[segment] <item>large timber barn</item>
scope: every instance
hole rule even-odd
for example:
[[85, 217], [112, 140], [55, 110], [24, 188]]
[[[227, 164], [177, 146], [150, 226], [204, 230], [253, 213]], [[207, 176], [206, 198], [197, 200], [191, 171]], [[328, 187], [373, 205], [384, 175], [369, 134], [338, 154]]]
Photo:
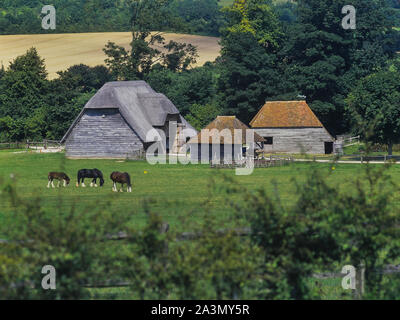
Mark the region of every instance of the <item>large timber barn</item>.
[[264, 144], [264, 151], [271, 153], [299, 153], [322, 154], [331, 154], [333, 151], [333, 145], [334, 139], [329, 133], [305, 101], [276, 101], [272, 102], [267, 102], [258, 113], [251, 122], [250, 125], [256, 132], [266, 140]]
[[169, 138], [169, 123], [173, 121], [177, 123], [178, 131], [187, 128], [193, 129], [180, 114], [178, 110], [165, 95], [157, 93], [144, 81], [121, 81], [107, 83], [90, 99], [61, 141], [65, 145], [67, 158], [107, 158], [114, 159], [136, 157], [156, 141], [147, 137], [148, 132], [153, 129], [163, 130], [167, 138], [167, 149], [171, 138], [175, 139], [179, 134]]

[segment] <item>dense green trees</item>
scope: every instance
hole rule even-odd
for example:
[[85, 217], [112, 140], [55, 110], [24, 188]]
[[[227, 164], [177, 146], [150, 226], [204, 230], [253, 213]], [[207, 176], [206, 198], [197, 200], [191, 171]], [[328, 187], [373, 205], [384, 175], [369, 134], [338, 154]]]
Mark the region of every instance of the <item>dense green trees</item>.
[[249, 122], [258, 110], [268, 98], [276, 97], [285, 93], [288, 89], [279, 86], [281, 82], [280, 64], [277, 57], [277, 52], [282, 40], [282, 32], [277, 18], [266, 0], [259, 0], [246, 1], [237, 0], [233, 7], [225, 10], [227, 18], [227, 26], [223, 29], [221, 42], [222, 48], [219, 64], [220, 76], [218, 80], [218, 101], [226, 115], [237, 115], [242, 121]]
[[393, 144], [400, 143], [400, 64], [397, 62], [397, 66], [387, 70], [383, 70], [362, 79], [349, 95], [348, 100], [348, 111], [353, 124], [354, 132], [363, 136], [365, 140], [375, 143], [379, 143], [388, 145], [388, 152], [391, 156]]
[[[346, 113], [346, 97], [356, 87], [359, 80], [382, 69], [393, 56], [395, 51], [396, 30], [392, 28], [393, 21], [392, 12], [386, 0], [371, 2], [357, 0], [353, 4], [357, 9], [357, 26], [355, 30], [344, 30], [341, 25], [343, 1], [300, 0], [295, 3], [281, 3], [274, 6], [270, 0], [238, 0], [220, 12], [221, 56], [216, 61], [197, 68], [191, 68], [197, 57], [196, 48], [187, 44], [172, 42], [166, 43], [161, 32], [168, 30], [196, 32], [187, 27], [187, 22], [176, 15], [177, 10], [185, 16], [193, 14], [194, 8], [200, 8], [198, 15], [210, 14], [210, 22], [216, 17], [217, 3], [210, 1], [186, 0], [182, 2], [174, 0], [135, 0], [124, 4], [129, 16], [129, 23], [133, 36], [130, 50], [109, 42], [105, 48], [107, 68], [99, 67], [76, 66], [60, 74], [60, 79], [47, 82], [43, 62], [31, 53], [24, 58], [19, 58], [8, 70], [0, 69], [0, 110], [3, 126], [9, 132], [1, 134], [4, 140], [8, 133], [15, 139], [34, 137], [60, 138], [85, 101], [106, 82], [112, 80], [146, 80], [155, 90], [168, 96], [184, 116], [191, 114], [197, 126], [208, 121], [205, 110], [227, 115], [235, 115], [245, 122], [249, 122], [266, 100], [284, 100], [305, 99], [333, 135], [351, 131], [352, 119]], [[101, 8], [114, 8], [112, 3], [103, 3], [101, 7], [89, 1], [86, 5]], [[296, 18], [282, 18], [284, 8]], [[12, 6], [11, 2], [3, 1], [4, 6]], [[40, 4], [33, 0], [32, 6]], [[24, 66], [31, 59], [30, 65]]]
[[[57, 11], [57, 30], [43, 30], [41, 27], [41, 8], [49, 3], [41, 0], [0, 0], [0, 34], [42, 33], [89, 32], [131, 31], [132, 5], [137, 1], [125, 0], [120, 1], [106, 0], [57, 0], [51, 1]], [[175, 20], [181, 20], [181, 25], [179, 29], [182, 32], [199, 33], [209, 35], [218, 35], [221, 22], [220, 6], [217, 0], [172, 0], [164, 3], [165, 9], [172, 13]], [[159, 19], [160, 23], [169, 21], [166, 19]], [[155, 27], [153, 30], [160, 30]]]
[[219, 30], [223, 22], [223, 17], [220, 11], [221, 7], [218, 0], [174, 0], [171, 5], [171, 10], [184, 20], [189, 32], [192, 33], [217, 36], [219, 35]]
[[219, 79], [220, 104], [226, 112], [238, 115], [245, 121], [251, 119], [266, 99], [296, 99], [300, 96], [305, 96], [313, 109], [333, 135], [349, 131], [349, 124], [344, 116], [345, 98], [359, 79], [383, 67], [396, 51], [394, 46], [396, 34], [392, 27], [389, 8], [385, 0], [374, 2], [357, 1], [352, 3], [357, 9], [357, 30], [344, 30], [341, 25], [344, 15], [340, 12], [346, 1], [338, 1], [298, 0], [297, 5], [298, 16], [295, 22], [280, 24], [268, 1], [261, 0], [247, 1], [237, 0], [232, 8], [226, 10], [227, 24], [222, 33], [222, 48], [220, 65], [221, 75]]
[[51, 139], [61, 139], [74, 119], [79, 113], [84, 105], [97, 90], [106, 82], [112, 80], [111, 74], [105, 66], [90, 67], [83, 65], [72, 66], [67, 70], [59, 73], [59, 78], [51, 81], [48, 80], [44, 62], [39, 56], [36, 49], [32, 48], [24, 55], [18, 57], [10, 64], [9, 68], [3, 71], [0, 80], [0, 141], [22, 141], [27, 139], [40, 140], [44, 138]]
[[177, 107], [183, 115], [186, 115], [193, 104], [199, 105], [204, 105], [213, 101], [216, 95], [215, 82], [215, 66], [212, 64], [207, 64], [204, 66], [178, 73], [158, 67], [153, 69], [146, 78], [146, 80], [153, 89], [166, 95]]
[[341, 21], [344, 16], [341, 12], [342, 7], [347, 4], [346, 1], [330, 1], [302, 0], [298, 1], [299, 11], [298, 23], [289, 28], [289, 37], [285, 44], [284, 53], [289, 61], [289, 73], [302, 95], [305, 95], [313, 108], [332, 133], [340, 133], [347, 130], [348, 126], [344, 117], [345, 98], [358, 79], [384, 66], [386, 62], [394, 53], [394, 48], [389, 46], [392, 39], [392, 26], [388, 14], [388, 7], [384, 0], [378, 1], [353, 1], [352, 5], [357, 9], [356, 30], [344, 30], [341, 26]]
[[49, 84], [46, 79], [47, 75], [45, 68], [44, 61], [38, 55], [35, 49], [31, 48], [25, 55], [18, 57], [12, 62], [0, 81], [0, 117], [3, 123], [8, 132], [3, 133], [3, 138], [7, 137], [14, 140], [21, 140], [27, 136], [43, 137], [44, 133], [43, 128], [44, 108], [46, 104], [45, 98], [49, 90]]

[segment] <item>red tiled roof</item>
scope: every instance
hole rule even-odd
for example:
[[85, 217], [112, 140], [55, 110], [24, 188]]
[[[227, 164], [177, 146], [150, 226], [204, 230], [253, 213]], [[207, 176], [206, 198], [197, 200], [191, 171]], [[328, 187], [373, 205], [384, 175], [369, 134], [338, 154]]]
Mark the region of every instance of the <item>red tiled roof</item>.
[[267, 102], [250, 123], [251, 128], [275, 128], [298, 127], [323, 127], [323, 125], [305, 101], [273, 101], [271, 102]]

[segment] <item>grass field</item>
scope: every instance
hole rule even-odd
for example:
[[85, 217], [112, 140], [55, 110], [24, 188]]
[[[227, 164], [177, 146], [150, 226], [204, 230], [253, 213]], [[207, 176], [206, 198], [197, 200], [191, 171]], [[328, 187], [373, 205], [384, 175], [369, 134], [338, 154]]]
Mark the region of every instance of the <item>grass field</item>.
[[[42, 198], [43, 206], [49, 210], [62, 206], [68, 207], [77, 199], [82, 209], [95, 201], [100, 207], [105, 199], [111, 199], [114, 209], [132, 212], [132, 225], [143, 226], [145, 216], [142, 211], [142, 200], [150, 199], [153, 210], [158, 211], [175, 231], [189, 231], [183, 221], [188, 219], [201, 220], [204, 201], [211, 198], [215, 219], [222, 218], [226, 222], [232, 214], [222, 200], [227, 195], [217, 190], [210, 193], [209, 184], [213, 178], [217, 187], [224, 183], [222, 175], [234, 176], [234, 171], [228, 170], [219, 171], [211, 168], [207, 165], [160, 165], [152, 166], [145, 162], [106, 160], [69, 160], [64, 158], [64, 154], [46, 154], [28, 153], [14, 150], [0, 151], [0, 179], [11, 181], [10, 175], [14, 175], [18, 193], [28, 200], [38, 195]], [[284, 205], [289, 206], [295, 203], [297, 197], [293, 180], [303, 181], [309, 173], [311, 165], [327, 172], [332, 170], [332, 164], [320, 163], [295, 163], [289, 166], [260, 169], [256, 169], [251, 176], [235, 177], [236, 183], [243, 185], [253, 191], [263, 186], [270, 194], [274, 193], [273, 181], [275, 181]], [[329, 183], [338, 187], [344, 192], [351, 192], [350, 182], [362, 173], [362, 166], [354, 164], [336, 164], [335, 169], [329, 178]], [[351, 294], [341, 288], [341, 279], [330, 279], [322, 280], [310, 279], [310, 286], [319, 292], [321, 299], [350, 299]], [[75, 188], [76, 172], [81, 168], [100, 168], [104, 173], [106, 182], [104, 188]], [[115, 170], [126, 171], [131, 174], [133, 182], [133, 192], [116, 194], [111, 191], [110, 173]], [[118, 288], [90, 289], [91, 299], [132, 299], [132, 292], [128, 289]], [[71, 185], [67, 188], [47, 189], [47, 175], [48, 171], [65, 171], [71, 178]], [[400, 166], [393, 166], [389, 171], [395, 181], [400, 179]], [[0, 219], [11, 208], [6, 204], [0, 203]], [[395, 205], [400, 202], [400, 194]], [[61, 193], [63, 202], [59, 202]]]
[[[106, 57], [102, 50], [109, 40], [117, 44], [128, 48], [131, 41], [131, 33], [127, 32], [115, 33], [93, 33], [71, 34], [51, 34], [29, 35], [10, 35], [0, 36], [0, 65], [2, 62], [6, 68], [10, 61], [23, 54], [31, 47], [37, 48], [40, 56], [45, 59], [46, 65], [50, 80], [58, 76], [55, 72], [64, 70], [73, 65], [82, 63], [91, 66], [103, 64]], [[208, 61], [213, 61], [219, 56], [220, 47], [218, 43], [219, 38], [193, 35], [166, 33], [165, 35], [166, 41], [172, 40], [180, 42], [190, 43], [197, 46], [199, 54], [197, 61], [197, 65], [202, 65]]]
[[[224, 184], [223, 175], [234, 176], [234, 171], [210, 169], [208, 165], [161, 165], [151, 166], [146, 161], [136, 162], [131, 161], [123, 162], [112, 160], [65, 160], [64, 155], [60, 154], [15, 153], [11, 151], [0, 151], [0, 177], [10, 180], [10, 174], [14, 174], [19, 193], [28, 199], [38, 195], [42, 196], [45, 207], [53, 208], [60, 205], [58, 196], [61, 191], [63, 195], [64, 205], [68, 206], [73, 201], [77, 199], [82, 206], [95, 201], [99, 202], [110, 197], [116, 197], [114, 207], [119, 210], [132, 210], [132, 221], [136, 224], [142, 225], [144, 217], [141, 212], [142, 200], [150, 199], [154, 208], [174, 227], [182, 229], [181, 221], [182, 215], [188, 215], [191, 210], [195, 211], [194, 217], [200, 217], [203, 204], [212, 195], [211, 202], [215, 212], [220, 218], [226, 218], [231, 213], [223, 201], [225, 195], [220, 191], [210, 191], [209, 184], [213, 177], [217, 186]], [[293, 183], [293, 178], [300, 182], [305, 179], [312, 165], [327, 171], [331, 170], [332, 165], [323, 163], [296, 163], [289, 166], [263, 169], [256, 169], [252, 175], [248, 176], [234, 177], [235, 181], [253, 191], [262, 187], [272, 194], [274, 190], [273, 181], [275, 181], [284, 204], [289, 205], [293, 204], [296, 199], [295, 187]], [[329, 182], [346, 191], [350, 182], [358, 175], [362, 174], [362, 166], [355, 164], [337, 164], [333, 173], [329, 178]], [[106, 182], [103, 188], [75, 188], [77, 170], [83, 168], [97, 168], [103, 171]], [[111, 190], [112, 185], [109, 177], [110, 173], [117, 170], [130, 172], [133, 182], [133, 192], [129, 194], [125, 193], [114, 194]], [[47, 189], [47, 175], [49, 171], [65, 171], [71, 178], [71, 185], [65, 189]], [[400, 180], [400, 166], [395, 166], [389, 170], [396, 181]], [[8, 209], [0, 204], [3, 212]]]

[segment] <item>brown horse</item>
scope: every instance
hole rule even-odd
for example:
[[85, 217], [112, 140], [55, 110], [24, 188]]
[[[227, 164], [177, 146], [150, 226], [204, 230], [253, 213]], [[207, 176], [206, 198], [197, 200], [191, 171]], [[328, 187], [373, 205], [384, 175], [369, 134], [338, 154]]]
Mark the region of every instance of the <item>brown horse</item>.
[[132, 192], [132, 188], [130, 176], [128, 173], [124, 172], [125, 173], [117, 172], [113, 172], [110, 177], [113, 182], [113, 186], [112, 190], [115, 192], [118, 192], [117, 187], [117, 183], [121, 183], [121, 187], [120, 192], [124, 192], [123, 191], [124, 184], [127, 184], [127, 192]]
[[51, 184], [53, 188], [55, 188], [54, 184], [54, 180], [58, 180], [58, 186], [56, 187], [60, 187], [61, 180], [62, 182], [63, 180], [63, 186], [66, 187], [68, 186], [70, 182], [70, 178], [64, 173], [54, 172], [50, 172], [48, 175], [48, 183], [47, 188], [51, 188], [50, 187]]

